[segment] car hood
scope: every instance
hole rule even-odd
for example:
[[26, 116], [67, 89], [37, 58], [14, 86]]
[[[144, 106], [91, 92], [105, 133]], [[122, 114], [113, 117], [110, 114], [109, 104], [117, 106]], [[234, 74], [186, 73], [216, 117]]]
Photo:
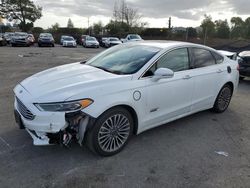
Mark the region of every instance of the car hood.
[[[82, 64], [78, 63], [75, 63], [52, 68], [36, 74], [26, 79], [19, 84], [31, 95], [33, 102], [59, 102], [64, 101], [80, 93], [85, 93], [94, 88], [102, 87], [106, 84], [113, 83], [121, 79], [130, 80], [132, 76], [124, 75], [116, 75], [102, 70], [97, 68]], [[90, 96], [82, 96], [85, 97], [92, 97]]]
[[96, 41], [86, 41], [86, 43], [94, 44], [98, 44], [98, 42]]

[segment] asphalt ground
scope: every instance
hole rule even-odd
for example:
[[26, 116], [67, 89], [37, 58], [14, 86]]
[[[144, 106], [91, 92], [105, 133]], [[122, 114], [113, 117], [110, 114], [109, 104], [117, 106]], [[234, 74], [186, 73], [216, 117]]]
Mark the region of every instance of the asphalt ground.
[[250, 186], [250, 79], [241, 81], [237, 92], [234, 96], [228, 110], [222, 114], [215, 114], [209, 111], [204, 111], [145, 132], [132, 138], [124, 150], [115, 156], [105, 158], [94, 155], [85, 146], [81, 147], [73, 143], [71, 148], [67, 149], [56, 145], [40, 147], [33, 146], [31, 137], [23, 130], [19, 130], [15, 122], [13, 112], [13, 89], [18, 82], [33, 74], [51, 67], [83, 60], [92, 57], [104, 49], [86, 49], [80, 46], [76, 48], [64, 48], [57, 45], [55, 48], [21, 47], [0, 47], [0, 188], [43, 187], [47, 188], [54, 187], [127, 187], [143, 187], [200, 188], [207, 187], [246, 188]]

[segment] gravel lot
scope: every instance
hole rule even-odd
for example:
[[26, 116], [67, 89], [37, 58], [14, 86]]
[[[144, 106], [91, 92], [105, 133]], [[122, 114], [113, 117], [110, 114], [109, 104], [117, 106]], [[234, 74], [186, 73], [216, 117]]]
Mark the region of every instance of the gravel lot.
[[[15, 123], [13, 113], [13, 89], [16, 84], [28, 76], [45, 69], [59, 65], [87, 59], [104, 49], [64, 48], [58, 46], [54, 48], [22, 47], [0, 47], [0, 186], [5, 188], [24, 187], [105, 187], [175, 187], [196, 188], [211, 187], [243, 188], [250, 187], [250, 79], [241, 82], [228, 110], [222, 114], [216, 114], [206, 111], [193, 115], [148, 131], [133, 138], [124, 150], [116, 156], [105, 158], [99, 157], [93, 154], [85, 147], [81, 148], [75, 143], [69, 150], [58, 146], [37, 147], [32, 145], [32, 141], [29, 135], [23, 130], [19, 130]], [[227, 152], [228, 156], [219, 155], [214, 151], [222, 151]]]

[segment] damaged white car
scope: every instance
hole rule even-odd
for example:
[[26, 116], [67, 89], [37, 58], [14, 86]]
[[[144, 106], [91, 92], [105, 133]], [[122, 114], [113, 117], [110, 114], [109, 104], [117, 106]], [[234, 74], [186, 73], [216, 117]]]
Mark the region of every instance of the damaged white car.
[[15, 96], [15, 118], [20, 127], [27, 130], [33, 139], [34, 145], [40, 145], [59, 144], [67, 146], [73, 141], [77, 141], [81, 146], [84, 142], [93, 151], [103, 156], [109, 156], [120, 152], [133, 134], [138, 134], [146, 130], [194, 113], [211, 108], [216, 112], [223, 112], [227, 109], [234, 91], [237, 87], [239, 78], [238, 64], [208, 47], [189, 43], [148, 41], [123, 44], [109, 49], [86, 62], [80, 62], [56, 67], [36, 74], [26, 79], [16, 86], [14, 90]]

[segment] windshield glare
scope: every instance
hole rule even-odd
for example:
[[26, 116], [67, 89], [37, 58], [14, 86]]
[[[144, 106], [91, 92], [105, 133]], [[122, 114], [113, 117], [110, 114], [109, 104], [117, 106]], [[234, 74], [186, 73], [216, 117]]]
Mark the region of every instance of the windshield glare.
[[131, 74], [135, 73], [143, 67], [154, 55], [160, 51], [160, 48], [149, 46], [142, 45], [139, 45], [135, 46], [129, 46], [115, 47], [105, 51], [96, 57], [95, 57], [87, 62], [86, 64], [111, 72], [117, 74]]

